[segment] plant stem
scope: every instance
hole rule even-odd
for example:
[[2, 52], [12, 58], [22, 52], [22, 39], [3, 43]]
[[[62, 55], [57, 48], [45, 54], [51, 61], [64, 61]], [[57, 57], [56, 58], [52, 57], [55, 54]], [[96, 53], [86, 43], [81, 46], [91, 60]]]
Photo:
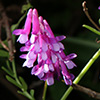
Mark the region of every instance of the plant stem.
[[31, 100], [35, 100], [36, 99], [32, 98], [32, 96], [26, 91], [24, 92], [23, 92], [26, 97]]
[[83, 27], [84, 27], [93, 32], [97, 34], [98, 35], [100, 35], [100, 31], [99, 31], [95, 29], [90, 26], [84, 24]]
[[85, 14], [93, 25], [100, 31], [100, 29], [98, 25], [94, 22], [89, 14], [88, 9], [86, 6], [86, 2], [85, 0], [82, 4], [83, 8], [83, 10]]
[[46, 96], [47, 86], [47, 82], [45, 81], [43, 93], [42, 100], [45, 100]]
[[[91, 66], [100, 55], [100, 48], [93, 56], [86, 65], [80, 73], [73, 82], [75, 84], [79, 83], [79, 82], [83, 77], [89, 69]], [[61, 100], [65, 100], [71, 92], [73, 89], [73, 88], [74, 87], [70, 86], [65, 93], [61, 99]]]
[[15, 61], [13, 59], [12, 63], [12, 67], [14, 75], [14, 77], [16, 81], [20, 86], [21, 84], [17, 77], [16, 69], [15, 65]]

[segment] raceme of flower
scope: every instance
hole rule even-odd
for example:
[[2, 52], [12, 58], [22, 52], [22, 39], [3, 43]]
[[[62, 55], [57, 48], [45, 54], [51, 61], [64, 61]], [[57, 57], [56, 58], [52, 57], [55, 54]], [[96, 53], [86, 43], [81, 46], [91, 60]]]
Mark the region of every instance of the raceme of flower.
[[[47, 84], [50, 85], [54, 84], [54, 80], [55, 78], [59, 80], [62, 76], [64, 80], [67, 85], [72, 85], [72, 80], [74, 79], [74, 75], [70, 73], [69, 73], [68, 69], [71, 69], [77, 66], [71, 60], [78, 56], [74, 53], [71, 54], [66, 56], [64, 52], [63, 53], [64, 47], [64, 46], [60, 41], [66, 38], [66, 37], [62, 35], [63, 36], [57, 36], [55, 37], [49, 25], [45, 19], [41, 16], [38, 17], [38, 13], [36, 9], [29, 9], [25, 23], [25, 25], [23, 29], [17, 29], [13, 31], [13, 34], [18, 35], [19, 35], [19, 38], [16, 40], [18, 41], [22, 44], [26, 44], [24, 46], [20, 48], [20, 51], [23, 52], [27, 52], [27, 54], [23, 54], [19, 57], [25, 59], [27, 59], [26, 60], [23, 65], [23, 67], [25, 66], [29, 68], [32, 68], [31, 74], [34, 75], [39, 76], [37, 77], [41, 80], [47, 81]], [[34, 63], [37, 59], [37, 65], [34, 65]], [[32, 32], [30, 34], [30, 32], [32, 28]], [[31, 25], [32, 23], [32, 27]]]

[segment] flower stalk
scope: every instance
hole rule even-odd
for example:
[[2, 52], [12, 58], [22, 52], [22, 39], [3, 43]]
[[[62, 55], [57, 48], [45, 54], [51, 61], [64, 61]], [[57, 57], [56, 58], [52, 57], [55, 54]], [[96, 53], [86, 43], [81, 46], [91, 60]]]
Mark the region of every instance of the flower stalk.
[[46, 99], [46, 95], [47, 87], [47, 82], [45, 81], [44, 87], [42, 100], [45, 100]]
[[[92, 65], [95, 61], [96, 59], [97, 61], [97, 59], [100, 55], [100, 48], [93, 56], [86, 65], [80, 73], [73, 82], [74, 84], [78, 84], [79, 82], [83, 77]], [[70, 86], [62, 97], [61, 100], [65, 100], [69, 95], [73, 89], [73, 88], [74, 87]]]

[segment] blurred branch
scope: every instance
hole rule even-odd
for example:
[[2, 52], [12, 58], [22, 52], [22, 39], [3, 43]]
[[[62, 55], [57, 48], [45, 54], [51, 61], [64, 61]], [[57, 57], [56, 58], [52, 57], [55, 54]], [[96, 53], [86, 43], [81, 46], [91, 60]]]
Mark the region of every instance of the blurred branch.
[[3, 47], [4, 48], [8, 51], [9, 51], [9, 48], [5, 45], [1, 39], [1, 27], [2, 21], [0, 21], [0, 43]]
[[72, 87], [76, 90], [80, 91], [86, 94], [95, 99], [96, 99], [100, 100], [100, 93], [94, 91], [88, 88], [81, 86], [77, 84], [73, 84]]
[[83, 10], [86, 15], [92, 24], [100, 31], [100, 29], [96, 23], [94, 22], [89, 14], [88, 9], [86, 6], [86, 2], [85, 0], [82, 4]]
[[[14, 57], [14, 52], [15, 52], [14, 46], [13, 46], [13, 40], [12, 40], [11, 30], [10, 29], [9, 21], [10, 19], [7, 17], [6, 12], [1, 2], [0, 2], [0, 13], [1, 13], [1, 17], [3, 18], [1, 20], [2, 23], [1, 23], [2, 26], [4, 24], [4, 26], [7, 34], [8, 47], [5, 44], [3, 44], [2, 40], [1, 40], [1, 37], [0, 38], [1, 42], [0, 42], [2, 46], [7, 50], [9, 51], [9, 55], [10, 55], [9, 60], [12, 61]], [[0, 31], [0, 35], [1, 35], [1, 31]], [[9, 48], [9, 49], [8, 49]]]

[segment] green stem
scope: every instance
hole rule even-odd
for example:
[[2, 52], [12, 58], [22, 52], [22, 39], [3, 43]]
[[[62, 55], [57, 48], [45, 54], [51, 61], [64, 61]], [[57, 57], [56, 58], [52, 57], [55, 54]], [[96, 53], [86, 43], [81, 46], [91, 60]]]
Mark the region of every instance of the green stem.
[[[89, 69], [91, 66], [100, 55], [100, 48], [93, 56], [86, 65], [80, 73], [73, 82], [75, 84], [79, 83], [79, 82], [83, 77]], [[74, 87], [70, 86], [65, 93], [61, 99], [61, 100], [65, 100], [71, 92], [73, 89], [73, 88]]]
[[15, 65], [15, 61], [13, 59], [12, 63], [12, 67], [14, 75], [14, 77], [16, 81], [20, 86], [21, 84], [17, 77], [16, 69]]
[[[12, 62], [12, 67], [14, 75], [14, 77], [17, 83], [21, 86], [23, 85], [21, 84], [17, 76], [15, 64], [14, 59]], [[23, 87], [21, 89], [23, 92], [24, 96], [25, 96], [31, 100], [36, 100], [26, 91], [25, 90]]]
[[42, 100], [45, 100], [46, 96], [47, 86], [47, 82], [45, 81], [44, 87]]
[[[100, 31], [99, 31], [95, 29], [90, 26], [86, 25], [83, 25], [83, 27], [84, 27], [98, 35], [100, 35]], [[99, 30], [100, 30], [100, 29], [99, 28]]]
[[24, 92], [23, 92], [25, 96], [31, 100], [35, 100], [36, 99], [32, 98], [32, 96], [26, 91]]

